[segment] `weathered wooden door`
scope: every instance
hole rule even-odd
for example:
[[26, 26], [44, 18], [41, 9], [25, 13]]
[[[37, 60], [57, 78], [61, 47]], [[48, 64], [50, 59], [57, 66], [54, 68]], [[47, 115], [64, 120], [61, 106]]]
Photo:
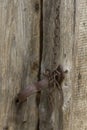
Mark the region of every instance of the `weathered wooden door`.
[[[87, 130], [87, 86], [87, 25], [87, 0], [0, 0], [0, 130]], [[38, 93], [31, 95], [27, 100], [27, 102], [23, 103], [20, 107], [16, 106], [15, 102], [15, 98], [20, 89], [26, 87], [27, 85], [43, 78], [43, 72], [47, 69], [54, 70], [58, 65], [59, 64], [63, 65], [64, 70], [68, 70], [65, 80], [62, 86], [63, 90], [63, 99], [61, 99], [62, 93], [59, 92], [58, 88], [54, 88], [53, 91], [49, 92], [49, 88]]]

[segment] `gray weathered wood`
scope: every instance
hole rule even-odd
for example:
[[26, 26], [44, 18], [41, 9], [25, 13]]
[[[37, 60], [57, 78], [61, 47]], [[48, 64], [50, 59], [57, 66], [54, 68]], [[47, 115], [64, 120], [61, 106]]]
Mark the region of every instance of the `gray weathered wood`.
[[73, 124], [72, 120], [71, 115], [72, 117], [72, 94], [73, 82], [72, 80], [74, 76], [74, 69], [73, 65], [74, 59], [73, 60], [74, 56], [73, 58], [74, 52], [74, 47], [75, 43], [74, 45], [75, 37], [75, 26], [76, 10], [76, 4], [74, 0], [61, 0], [60, 17], [60, 29], [61, 29], [60, 33], [61, 37], [60, 36], [61, 49], [60, 60], [64, 68], [68, 70], [68, 73], [66, 74], [66, 78], [62, 87], [63, 87], [64, 102], [63, 107], [63, 130], [72, 130], [70, 129], [74, 130], [72, 128], [72, 122]]
[[[61, 63], [64, 67], [64, 68], [68, 70], [68, 75], [67, 73], [66, 79], [63, 85], [64, 104], [63, 105], [63, 130], [70, 130], [70, 129], [74, 130], [79, 130], [87, 129], [87, 119], [86, 104], [87, 104], [86, 100], [86, 96], [87, 76], [86, 69], [87, 71], [87, 57], [86, 59], [87, 51], [86, 43], [87, 35], [86, 37], [87, 32], [86, 28], [87, 14], [87, 1], [85, 0], [81, 1], [77, 0], [61, 0], [60, 8], [60, 12], [58, 12], [57, 11], [57, 15], [59, 13], [60, 19], [56, 20], [57, 22], [57, 27], [55, 21], [56, 15], [56, 8], [58, 5], [58, 1], [43, 0], [43, 47], [42, 68], [42, 72], [47, 68], [51, 69], [55, 68], [54, 62], [56, 62], [56, 64]], [[40, 125], [40, 129], [44, 130], [45, 129], [56, 129], [60, 125], [62, 125], [57, 123], [57, 127], [56, 128], [56, 123], [54, 127], [53, 124], [53, 117], [52, 119], [53, 114], [52, 114], [55, 110], [57, 116], [56, 118], [56, 115], [54, 119], [55, 121], [58, 117], [58, 111], [57, 113], [56, 110], [58, 107], [57, 105], [52, 108], [49, 107], [49, 102], [47, 94], [49, 95], [49, 94], [48, 90], [47, 92], [43, 92], [41, 97], [40, 112], [40, 118], [41, 120]], [[57, 47], [53, 48], [55, 44], [56, 40], [57, 41], [58, 49]], [[54, 51], [55, 53], [57, 49], [57, 58], [56, 55], [54, 60]], [[58, 100], [58, 92], [57, 95], [53, 94]], [[58, 27], [58, 20], [60, 21], [60, 25]], [[58, 38], [60, 34], [60, 42]], [[53, 111], [50, 110], [54, 109], [53, 110]], [[56, 30], [55, 28], [56, 25]], [[56, 38], [55, 36], [56, 33]]]
[[34, 130], [37, 128], [38, 116], [38, 111], [36, 101], [36, 94], [30, 97], [27, 103], [26, 103], [22, 106], [19, 107], [21, 108], [17, 108], [14, 103], [15, 103], [15, 97], [20, 90], [21, 88], [34, 81], [38, 79], [39, 63], [39, 52], [40, 32], [40, 0], [35, 1], [29, 0], [0, 0], [0, 129], [3, 130], [8, 130], [6, 129], [12, 130], [27, 129]]
[[[86, 130], [87, 128], [87, 74], [87, 26], [87, 0], [43, 0], [42, 4], [40, 2], [40, 0], [0, 0], [0, 129], [5, 130], [9, 129], [10, 130], [44, 130]], [[15, 105], [15, 98], [20, 89], [37, 80], [38, 80], [38, 74], [40, 74], [40, 61], [41, 63], [41, 78], [43, 78], [43, 72], [47, 69], [52, 70], [56, 68], [58, 64], [63, 64], [64, 70], [68, 70], [65, 80], [62, 86], [63, 88], [63, 93], [56, 88], [51, 90], [47, 89], [41, 92], [40, 102], [39, 109], [36, 101], [37, 93], [33, 95], [28, 98], [27, 102], [20, 105]], [[44, 7], [42, 8], [43, 14], [43, 36], [40, 37], [40, 29], [42, 29], [40, 25], [41, 13], [41, 5]], [[42, 61], [40, 54], [42, 51]]]
[[72, 119], [71, 121], [73, 122], [72, 129], [77, 130], [82, 130], [87, 129], [87, 0], [80, 1], [78, 0], [76, 2], [76, 8], [77, 6], [76, 13], [76, 23], [75, 32], [75, 36], [74, 53], [75, 51], [74, 56], [74, 77], [73, 81], [72, 96]]
[[[50, 69], [51, 71], [57, 67], [60, 62], [60, 47], [61, 49], [60, 40], [60, 8], [61, 0], [43, 0], [43, 50], [42, 59], [41, 68], [42, 74], [45, 70], [46, 69]], [[63, 95], [62, 91], [59, 91], [58, 88], [53, 88], [51, 91], [53, 92], [50, 92], [50, 90], [46, 90], [41, 93], [40, 108], [40, 112], [39, 116], [40, 120], [40, 129], [43, 130], [62, 130], [62, 126], [63, 119], [62, 114], [63, 96]]]
[[86, 45], [87, 37], [87, 31], [86, 27], [87, 19], [87, 2], [86, 0], [80, 1], [82, 0], [71, 1], [73, 0], [65, 1], [62, 0], [61, 9], [61, 40], [62, 48], [61, 60], [64, 65], [64, 67], [68, 69], [68, 71], [69, 71], [65, 82], [63, 86], [64, 93], [64, 97], [63, 116], [63, 129], [66, 130], [80, 130], [87, 129], [87, 104], [87, 100], [86, 102], [87, 96], [86, 97], [87, 89], [86, 90], [87, 83], [87, 43]]

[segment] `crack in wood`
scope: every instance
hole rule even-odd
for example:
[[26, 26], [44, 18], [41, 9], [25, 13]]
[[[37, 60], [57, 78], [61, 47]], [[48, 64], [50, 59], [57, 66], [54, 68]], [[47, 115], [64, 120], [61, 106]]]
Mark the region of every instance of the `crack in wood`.
[[[53, 50], [54, 56], [54, 66], [57, 66], [56, 59], [57, 55], [58, 56], [57, 52], [58, 54], [58, 50], [57, 49], [60, 48], [60, 8], [61, 0], [59, 0], [58, 3], [58, 4], [55, 11], [56, 11], [55, 14], [56, 12], [55, 20], [55, 24], [54, 37], [54, 46]], [[58, 45], [58, 48], [57, 47]], [[60, 50], [61, 49], [59, 49], [59, 50]], [[59, 51], [59, 53], [60, 53], [60, 52]]]

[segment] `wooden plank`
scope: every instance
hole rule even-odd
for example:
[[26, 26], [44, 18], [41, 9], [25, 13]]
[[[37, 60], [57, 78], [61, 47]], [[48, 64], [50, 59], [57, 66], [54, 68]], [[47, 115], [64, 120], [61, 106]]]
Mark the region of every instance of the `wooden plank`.
[[[50, 69], [51, 70], [55, 69], [60, 62], [60, 47], [61, 49], [60, 40], [60, 7], [61, 1], [59, 0], [43, 0], [43, 50], [41, 66], [41, 70], [42, 74], [46, 69]], [[39, 129], [42, 130], [62, 130], [62, 110], [63, 96], [62, 92], [59, 92], [58, 88], [53, 89], [52, 87], [51, 94], [49, 89], [46, 90], [41, 93], [40, 106], [40, 111], [39, 115], [40, 125]]]
[[0, 129], [7, 130], [7, 129], [12, 130], [27, 129], [34, 130], [37, 128], [38, 116], [38, 111], [36, 101], [36, 94], [29, 98], [29, 100], [18, 109], [17, 108], [14, 103], [15, 103], [15, 97], [20, 90], [22, 88], [28, 84], [38, 79], [39, 63], [39, 55], [40, 35], [40, 0], [34, 0], [36, 1], [28, 0], [6, 0], [1, 0], [0, 3]]
[[[84, 68], [86, 69], [86, 66], [84, 67], [83, 66], [85, 64], [86, 58], [86, 40], [84, 39], [79, 42], [78, 38], [78, 34], [79, 26], [81, 26], [81, 30], [82, 32], [80, 36], [80, 37], [85, 38], [83, 33], [87, 30], [86, 29], [84, 30], [82, 29], [82, 25], [79, 25], [80, 19], [84, 20], [87, 17], [84, 15], [84, 11], [86, 15], [86, 2], [87, 1], [82, 2], [69, 0], [61, 0], [60, 12], [58, 12], [60, 17], [60, 25], [56, 27], [56, 31], [54, 31], [56, 23], [55, 24], [56, 10], [56, 6], [58, 6], [56, 2], [57, 1], [46, 1], [44, 0], [43, 3], [43, 48], [42, 67], [42, 72], [47, 68], [52, 69], [59, 63], [61, 63], [64, 67], [64, 68], [68, 70], [68, 75], [67, 73], [66, 79], [63, 85], [64, 102], [63, 107], [63, 129], [65, 130], [76, 129], [86, 129], [86, 121], [82, 124], [85, 124], [81, 126], [81, 121], [83, 122], [85, 120], [80, 120], [82, 119], [81, 118], [86, 120], [86, 115], [83, 113], [86, 113], [86, 104], [85, 106], [86, 100], [86, 95], [84, 98], [84, 102], [81, 102], [82, 94], [84, 95], [84, 93], [79, 94], [80, 97], [81, 95], [81, 98], [77, 97], [78, 93], [76, 93], [76, 84], [80, 83], [84, 81], [78, 81], [78, 66], [82, 63], [82, 67]], [[58, 118], [58, 111], [55, 110], [59, 107], [57, 105], [52, 109], [49, 104], [49, 98], [48, 100], [49, 94], [49, 89], [46, 93], [46, 91], [42, 93], [41, 99], [40, 110], [40, 129], [44, 130], [45, 129], [49, 130], [52, 129], [58, 129], [59, 124], [55, 121], [55, 126], [53, 124], [53, 120], [52, 115], [55, 118], [53, 119], [56, 120], [56, 116], [54, 116], [56, 114], [52, 113], [55, 111]], [[57, 46], [54, 52], [53, 49], [53, 48], [55, 44], [55, 39], [57, 41], [58, 49]], [[60, 40], [59, 42], [57, 37], [53, 38], [56, 32], [56, 36], [60, 35]], [[57, 57], [53, 56], [56, 55], [53, 53], [57, 50]], [[79, 120], [77, 120], [78, 116], [76, 115], [78, 115], [77, 111], [79, 110]], [[81, 104], [81, 109], [79, 107], [78, 100]], [[58, 98], [58, 92], [55, 98], [59, 99]], [[79, 56], [80, 62], [77, 57], [77, 59], [75, 59], [77, 55], [78, 58]], [[84, 46], [84, 48], [82, 42], [85, 41]], [[81, 58], [85, 60], [81, 62]], [[86, 22], [85, 21], [84, 26], [86, 26]], [[85, 80], [85, 87], [86, 85], [86, 78]], [[82, 109], [82, 111], [85, 111], [80, 114]], [[78, 41], [78, 47], [76, 44]], [[77, 104], [77, 110], [75, 107]], [[85, 74], [86, 76], [86, 71], [85, 72], [84, 76]], [[82, 90], [85, 91], [85, 88]], [[80, 46], [80, 50], [79, 48], [79, 44]], [[79, 50], [79, 54], [78, 52], [78, 48]], [[57, 100], [56, 105], [58, 102]], [[80, 117], [81, 114], [82, 117]], [[57, 127], [56, 124], [56, 122], [57, 123]], [[80, 4], [80, 9], [79, 7]], [[81, 46], [80, 43], [81, 41]], [[75, 74], [74, 72], [75, 69]], [[76, 99], [73, 98], [75, 97]], [[82, 20], [81, 23], [82, 24]], [[56, 65], [55, 64], [56, 61]]]
[[61, 15], [60, 19], [61, 27], [61, 41], [62, 47], [61, 56], [61, 60], [64, 66], [64, 67], [68, 69], [68, 73], [65, 81], [63, 85], [64, 98], [63, 113], [63, 129], [66, 130], [80, 130], [87, 129], [87, 116], [86, 112], [87, 104], [86, 98], [87, 92], [86, 85], [87, 87], [87, 57], [86, 59], [87, 53], [87, 47], [86, 43], [87, 35], [86, 37], [87, 31], [86, 27], [87, 15], [87, 1], [85, 0], [81, 1], [81, 0], [72, 1], [68, 0], [70, 1], [62, 1], [61, 4]]
[[61, 44], [61, 50], [60, 59], [62, 60], [60, 60], [64, 68], [68, 70], [68, 74], [67, 72], [66, 77], [62, 87], [63, 87], [64, 102], [63, 107], [63, 130], [73, 130], [72, 127], [72, 96], [73, 80], [74, 74], [73, 61], [74, 63], [73, 58], [74, 52], [73, 48], [74, 50], [75, 32], [75, 21], [76, 13], [75, 15], [76, 11], [76, 7], [75, 3], [76, 4], [74, 0], [61, 0], [60, 19], [60, 29], [61, 29], [60, 33], [61, 37], [60, 36]]
[[77, 0], [76, 5], [77, 9], [76, 16], [76, 29], [75, 34], [76, 38], [75, 40], [75, 44], [74, 53], [75, 51], [74, 58], [75, 56], [74, 61], [74, 65], [75, 69], [74, 74], [75, 74], [74, 79], [72, 95], [72, 120], [73, 124], [72, 125], [72, 129], [77, 130], [86, 130], [87, 128], [87, 1], [85, 0], [81, 1]]

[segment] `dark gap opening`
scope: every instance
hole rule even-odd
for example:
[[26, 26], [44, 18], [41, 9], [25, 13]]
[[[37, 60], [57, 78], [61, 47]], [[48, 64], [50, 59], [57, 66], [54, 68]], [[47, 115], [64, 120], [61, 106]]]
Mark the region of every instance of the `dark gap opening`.
[[39, 54], [39, 58], [40, 56], [39, 62], [39, 66], [38, 79], [38, 80], [42, 79], [40, 78], [41, 74], [41, 63], [42, 59], [43, 47], [43, 0], [41, 0], [40, 3], [41, 7], [39, 8], [41, 8], [40, 13], [40, 46], [39, 51], [40, 49]]
[[19, 103], [19, 99], [17, 97], [15, 100], [15, 104], [18, 104]]
[[[41, 64], [42, 60], [43, 48], [43, 0], [40, 0], [40, 42], [39, 55], [39, 67], [38, 76], [38, 80], [42, 79], [41, 78]], [[37, 95], [37, 102], [38, 110], [39, 110], [40, 98], [41, 92], [38, 92]], [[39, 112], [38, 113], [38, 117], [37, 130], [41, 129], [39, 128], [40, 122]]]
[[75, 30], [76, 18], [76, 0], [74, 0], [74, 11], [73, 22], [74, 22], [73, 25], [74, 25], [73, 28], [73, 32], [75, 35]]

